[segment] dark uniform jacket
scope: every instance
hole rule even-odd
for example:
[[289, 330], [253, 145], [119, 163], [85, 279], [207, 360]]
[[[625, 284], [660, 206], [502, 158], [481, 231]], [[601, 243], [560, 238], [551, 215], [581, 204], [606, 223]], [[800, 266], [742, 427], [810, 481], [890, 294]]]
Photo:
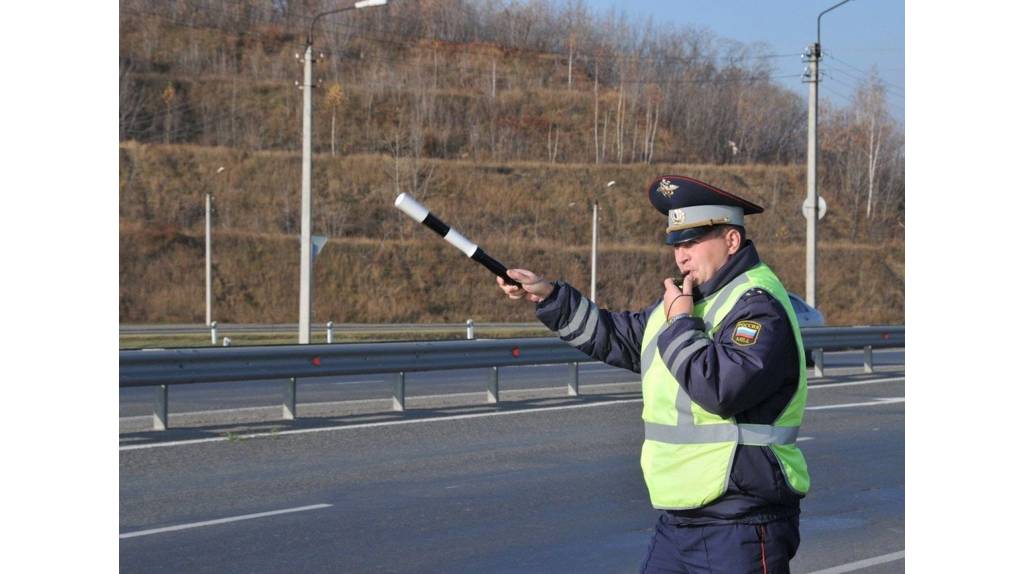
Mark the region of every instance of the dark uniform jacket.
[[[718, 328], [711, 344], [692, 354], [672, 374], [692, 400], [708, 411], [724, 418], [735, 417], [737, 423], [772, 424], [785, 408], [798, 387], [800, 365], [791, 325], [781, 304], [765, 291], [756, 288], [745, 292]], [[788, 488], [783, 472], [769, 447], [738, 445], [726, 493], [705, 507], [684, 511], [666, 511], [671, 522], [680, 524], [761, 523], [798, 514], [800, 496]], [[641, 360], [641, 342], [648, 318], [661, 302], [657, 302], [640, 313], [600, 311], [591, 337], [584, 337], [589, 321], [583, 321], [576, 330], [565, 332], [578, 306], [585, 303], [584, 295], [566, 283], [558, 281], [552, 294], [537, 306], [536, 315], [550, 329], [560, 333], [560, 337], [595, 359], [639, 373]], [[760, 259], [752, 242], [747, 241], [708, 282], [695, 291], [695, 303], [700, 301], [703, 293], [710, 295], [740, 274], [758, 264]], [[665, 351], [676, 337], [692, 329], [706, 330], [702, 319], [680, 316], [661, 334], [657, 342], [665, 365], [672, 365], [676, 356], [665, 356]], [[741, 346], [732, 341], [737, 321], [754, 321], [762, 326], [753, 345]]]

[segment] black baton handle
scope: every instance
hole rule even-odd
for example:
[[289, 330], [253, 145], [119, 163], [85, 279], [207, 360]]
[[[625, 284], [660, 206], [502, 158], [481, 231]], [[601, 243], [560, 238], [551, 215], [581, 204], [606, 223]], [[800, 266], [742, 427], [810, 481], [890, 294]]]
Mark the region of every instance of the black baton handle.
[[507, 269], [503, 264], [489, 256], [488, 254], [478, 247], [471, 257], [471, 258], [485, 267], [497, 276], [501, 277], [506, 284], [513, 285], [517, 287], [522, 287], [521, 283], [509, 277], [507, 273]]

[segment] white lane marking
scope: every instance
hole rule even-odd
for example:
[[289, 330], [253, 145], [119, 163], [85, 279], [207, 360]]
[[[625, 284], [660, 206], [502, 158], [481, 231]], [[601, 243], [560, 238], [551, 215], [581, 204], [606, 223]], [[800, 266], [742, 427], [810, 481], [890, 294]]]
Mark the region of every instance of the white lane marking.
[[630, 403], [637, 403], [643, 400], [639, 399], [627, 399], [586, 404], [535, 408], [511, 411], [480, 413], [418, 419], [414, 419], [336, 426], [319, 428], [279, 431], [275, 433], [255, 433], [230, 437], [220, 437], [169, 442], [144, 445], [121, 446], [118, 450], [122, 451], [217, 442], [265, 437], [323, 432], [339, 430], [388, 426], [479, 418], [483, 417], [528, 414], [545, 411], [549, 411], [588, 408]]
[[797, 440], [797, 442], [808, 441], [810, 440], [814, 440], [814, 437], [798, 437]]
[[[225, 409], [185, 412], [179, 413], [175, 412], [169, 413], [169, 416], [189, 416], [202, 415], [223, 414], [228, 413], [237, 414], [270, 410], [280, 411], [281, 405], [273, 405], [271, 406], [249, 407], [241, 407]], [[135, 421], [152, 421], [152, 414], [136, 415], [119, 417], [119, 421], [123, 423], [127, 423]]]
[[904, 559], [905, 555], [905, 551], [899, 551], [893, 553], [845, 564], [822, 570], [815, 571], [809, 574], [840, 574], [870, 567], [876, 565], [894, 561]]
[[805, 410], [821, 410], [852, 407], [867, 406], [875, 406], [879, 405], [905, 402], [905, 397], [892, 397], [888, 398], [877, 398], [872, 402], [851, 403], [831, 405], [823, 405], [811, 407], [806, 407]]
[[[895, 354], [905, 350], [905, 347], [886, 347], [880, 348], [873, 349], [873, 353], [884, 353]], [[846, 350], [844, 351], [826, 351], [826, 355], [863, 355], [863, 350]]]
[[251, 514], [212, 520], [146, 530], [123, 533], [119, 535], [120, 539], [130, 538], [166, 532], [183, 530], [192, 528], [234, 522], [283, 514], [299, 512], [330, 507], [334, 505], [328, 504], [317, 504], [308, 506]]
[[808, 384], [808, 389], [825, 388], [845, 386], [853, 386], [869, 384], [874, 384], [899, 381], [905, 381], [905, 377], [893, 377], [895, 378], [875, 379], [860, 381], [843, 382], [820, 384]]

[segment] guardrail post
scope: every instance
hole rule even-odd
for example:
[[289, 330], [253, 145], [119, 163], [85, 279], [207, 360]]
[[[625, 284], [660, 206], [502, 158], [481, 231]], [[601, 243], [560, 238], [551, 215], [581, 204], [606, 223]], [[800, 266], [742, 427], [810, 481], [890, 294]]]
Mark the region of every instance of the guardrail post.
[[466, 336], [467, 340], [474, 340], [474, 324], [472, 319], [467, 319], [466, 324]]
[[496, 404], [499, 402], [499, 367], [493, 367], [489, 378], [489, 382], [487, 392], [487, 403]]
[[156, 387], [156, 393], [154, 402], [153, 419], [153, 430], [163, 431], [167, 429], [168, 413], [168, 385], [160, 385]]
[[393, 411], [401, 412], [405, 411], [405, 372], [397, 372], [395, 378], [393, 387], [392, 408]]
[[333, 321], [328, 321], [326, 325], [327, 331], [327, 343], [329, 344], [333, 343], [334, 333], [334, 325]]
[[214, 321], [210, 323], [211, 345], [217, 345], [217, 323], [218, 322]]
[[873, 354], [871, 345], [864, 346], [864, 373], [874, 373], [873, 364]]
[[294, 377], [286, 381], [284, 385], [282, 416], [284, 420], [295, 420], [296, 416], [297, 381]]
[[823, 349], [817, 348], [812, 350], [812, 355], [814, 362], [814, 373], [816, 377], [820, 377], [824, 376], [824, 353]]
[[569, 379], [567, 392], [568, 396], [573, 396], [571, 397], [579, 396], [579, 362], [569, 363]]

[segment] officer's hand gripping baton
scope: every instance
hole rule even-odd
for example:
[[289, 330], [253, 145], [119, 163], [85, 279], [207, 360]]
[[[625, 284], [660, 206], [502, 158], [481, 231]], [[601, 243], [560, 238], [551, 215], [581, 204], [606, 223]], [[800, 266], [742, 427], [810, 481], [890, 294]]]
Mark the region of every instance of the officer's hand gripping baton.
[[461, 251], [467, 256], [485, 267], [497, 276], [501, 277], [506, 284], [522, 287], [519, 282], [510, 278], [507, 273], [507, 269], [503, 264], [489, 256], [485, 251], [467, 239], [463, 235], [434, 215], [414, 198], [407, 193], [402, 193], [395, 200], [396, 207], [414, 220], [425, 225]]

